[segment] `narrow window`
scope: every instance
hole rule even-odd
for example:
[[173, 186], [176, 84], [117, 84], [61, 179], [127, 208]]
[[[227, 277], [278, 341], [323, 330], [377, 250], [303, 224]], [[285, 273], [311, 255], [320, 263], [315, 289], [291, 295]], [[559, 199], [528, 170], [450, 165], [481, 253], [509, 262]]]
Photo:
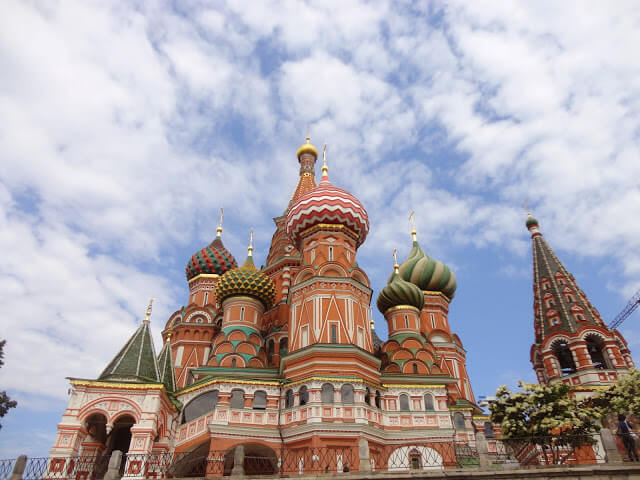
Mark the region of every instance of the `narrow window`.
[[381, 407], [381, 395], [379, 391], [376, 391], [375, 398], [375, 406], [380, 409]]
[[204, 300], [203, 305], [207, 305], [208, 302], [209, 292], [205, 292], [204, 295]]
[[435, 319], [435, 315], [432, 313], [430, 313], [430, 317], [432, 328], [436, 329]]
[[239, 389], [236, 389], [231, 392], [232, 393], [230, 403], [230, 407], [235, 409], [239, 409], [244, 408], [244, 391]]
[[312, 264], [315, 260], [315, 249], [311, 249], [310, 260]]
[[181, 362], [182, 360], [184, 349], [184, 347], [183, 346], [179, 346], [176, 355], [175, 362], [175, 366], [177, 367], [182, 366]]
[[351, 262], [351, 255], [349, 250], [346, 251], [347, 260], [350, 262]]
[[231, 363], [231, 368], [236, 368], [236, 364], [237, 362], [236, 358], [232, 358]]
[[409, 400], [408, 395], [404, 394], [401, 394], [399, 398], [400, 406], [400, 410], [403, 411], [409, 411]]
[[405, 314], [404, 317], [405, 324], [405, 328], [409, 329], [409, 322], [408, 315]]
[[565, 376], [572, 374], [576, 372], [576, 366], [573, 357], [572, 353], [567, 343], [563, 341], [557, 341], [552, 345], [552, 350], [556, 357], [558, 361], [560, 368], [561, 375]]
[[415, 363], [413, 363], [413, 373], [416, 374], [418, 373], [418, 365]]
[[352, 385], [348, 384], [344, 384], [341, 388], [341, 402], [344, 404], [353, 404], [354, 400], [354, 390]]
[[413, 448], [409, 453], [410, 465], [411, 470], [422, 470], [422, 461], [420, 452], [417, 449]]
[[567, 299], [568, 303], [573, 303], [574, 301], [574, 297], [572, 295], [568, 294], [567, 295]]
[[332, 384], [327, 383], [322, 385], [321, 390], [321, 401], [324, 403], [333, 403], [334, 399], [334, 389]]
[[301, 328], [301, 347], [305, 347], [309, 345], [309, 335], [308, 326], [305, 326]]
[[299, 397], [300, 405], [305, 405], [308, 403], [309, 399], [309, 395], [307, 387], [303, 385], [303, 386], [300, 387], [299, 392]]
[[494, 438], [494, 433], [493, 426], [491, 422], [484, 422], [484, 429], [485, 437], [488, 438]]
[[364, 330], [362, 327], [358, 327], [357, 332], [357, 343], [358, 347], [363, 348], [364, 348]]
[[330, 329], [331, 333], [331, 343], [335, 344], [338, 343], [337, 340], [337, 326], [335, 325], [331, 325]]
[[333, 261], [334, 259], [333, 247], [329, 247], [328, 250], [328, 259], [329, 261]]
[[368, 405], [370, 405], [371, 395], [370, 389], [367, 386], [366, 389], [364, 398], [364, 402]]
[[454, 425], [456, 429], [464, 429], [465, 427], [465, 420], [463, 414], [459, 412], [455, 412], [453, 417], [454, 419]]
[[262, 391], [256, 391], [254, 394], [253, 405], [253, 409], [263, 410], [266, 409], [266, 399], [267, 397], [266, 392]]
[[285, 398], [285, 408], [292, 408], [294, 404], [294, 396], [293, 391], [290, 389], [286, 391]]
[[241, 307], [240, 314], [240, 320], [243, 321], [244, 321], [245, 307]]
[[279, 346], [279, 352], [281, 356], [287, 355], [288, 351], [288, 338], [286, 337], [282, 337], [284, 338], [280, 339]]
[[425, 410], [434, 410], [434, 403], [433, 396], [430, 394], [425, 394], [424, 397]]

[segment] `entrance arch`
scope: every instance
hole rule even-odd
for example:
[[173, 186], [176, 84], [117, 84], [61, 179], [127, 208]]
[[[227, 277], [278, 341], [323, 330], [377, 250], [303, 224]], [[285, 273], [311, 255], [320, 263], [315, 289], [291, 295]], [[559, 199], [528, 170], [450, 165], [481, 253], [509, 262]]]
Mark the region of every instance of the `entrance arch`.
[[107, 453], [110, 455], [114, 450], [118, 450], [122, 451], [123, 455], [127, 453], [130, 447], [131, 437], [132, 437], [131, 430], [132, 426], [136, 423], [135, 419], [129, 415], [123, 415], [114, 422], [112, 430], [108, 436], [107, 447]]
[[[278, 473], [279, 469], [279, 460], [274, 450], [267, 446], [257, 443], [242, 444], [244, 447], [244, 469], [245, 475], [270, 475]], [[234, 460], [235, 450], [239, 445], [228, 450], [225, 454], [224, 475], [229, 476], [234, 466]]]

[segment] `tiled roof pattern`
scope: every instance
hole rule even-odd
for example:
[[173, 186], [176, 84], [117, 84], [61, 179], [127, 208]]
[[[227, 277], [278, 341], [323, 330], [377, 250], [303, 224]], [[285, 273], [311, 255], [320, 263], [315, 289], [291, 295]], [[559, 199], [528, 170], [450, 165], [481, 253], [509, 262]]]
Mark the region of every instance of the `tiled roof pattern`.
[[295, 245], [299, 245], [301, 240], [300, 233], [318, 224], [333, 224], [346, 226], [358, 236], [357, 246], [361, 245], [365, 240], [369, 230], [369, 221], [367, 212], [359, 201], [347, 191], [334, 186], [329, 182], [327, 177], [324, 177], [318, 186], [299, 198], [290, 208], [287, 215], [286, 226], [287, 233]]
[[271, 307], [275, 298], [275, 287], [271, 279], [261, 271], [257, 270], [251, 256], [249, 256], [241, 267], [229, 271], [221, 277], [216, 287], [217, 302], [221, 303], [228, 297], [239, 295], [245, 295], [254, 297], [261, 301], [267, 310]]
[[156, 356], [150, 329], [148, 321], [144, 321], [124, 346], [112, 360], [99, 377], [99, 379], [107, 379], [111, 377], [125, 377], [134, 378], [143, 381], [148, 381], [159, 382], [160, 378], [156, 361]]
[[186, 267], [186, 275], [189, 280], [200, 274], [215, 274], [222, 275], [227, 271], [237, 267], [238, 266], [236, 260], [233, 256], [224, 246], [220, 237], [217, 236], [212, 243], [194, 254], [189, 261]]
[[441, 262], [430, 258], [421, 248], [417, 241], [414, 241], [412, 249], [408, 257], [400, 266], [400, 274], [404, 280], [412, 283], [424, 291], [436, 291], [441, 292], [450, 299], [454, 297], [457, 286], [455, 275], [448, 267]]
[[172, 361], [171, 346], [169, 342], [166, 342], [163, 346], [157, 360], [157, 362], [159, 373], [159, 379], [166, 387], [169, 392], [173, 392], [176, 390], [176, 386], [173, 362]]
[[[562, 331], [574, 333], [583, 325], [589, 324], [596, 325], [604, 325], [596, 309], [592, 305], [571, 274], [567, 270], [540, 233], [536, 232], [532, 237], [532, 241], [534, 288], [534, 309], [536, 337], [536, 343], [541, 343], [542, 339], [550, 334]], [[579, 324], [572, 310], [578, 309], [585, 320]], [[555, 312], [559, 318], [559, 322], [554, 323], [549, 321]], [[568, 294], [573, 299], [572, 303], [568, 299]]]

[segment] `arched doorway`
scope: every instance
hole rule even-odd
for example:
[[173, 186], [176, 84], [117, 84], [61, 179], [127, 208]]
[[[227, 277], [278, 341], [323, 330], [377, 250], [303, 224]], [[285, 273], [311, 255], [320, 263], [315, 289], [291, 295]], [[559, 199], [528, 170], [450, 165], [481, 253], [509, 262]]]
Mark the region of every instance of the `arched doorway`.
[[[255, 443], [244, 444], [244, 471], [245, 475], [270, 475], [278, 473], [279, 467], [279, 461], [277, 456], [273, 449], [264, 445]], [[236, 446], [225, 453], [224, 475], [229, 477], [234, 466], [234, 459]]]
[[[174, 478], [205, 477], [207, 473], [219, 473], [214, 464], [209, 465], [207, 458], [209, 453], [210, 441], [206, 440], [189, 452], [184, 452], [176, 453], [167, 473], [170, 477]], [[210, 467], [209, 472], [206, 471]]]
[[131, 428], [136, 422], [134, 418], [129, 415], [125, 415], [118, 418], [114, 423], [112, 431], [108, 436], [108, 447], [107, 451], [109, 455], [116, 450], [120, 450], [124, 455], [128, 452], [131, 440]]

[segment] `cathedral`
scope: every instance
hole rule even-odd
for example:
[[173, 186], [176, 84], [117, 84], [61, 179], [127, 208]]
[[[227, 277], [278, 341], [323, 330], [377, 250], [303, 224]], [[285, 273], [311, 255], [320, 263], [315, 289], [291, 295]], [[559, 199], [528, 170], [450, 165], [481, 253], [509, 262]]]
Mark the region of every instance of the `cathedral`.
[[[71, 379], [71, 395], [50, 454], [53, 467], [57, 457], [107, 455], [117, 449], [128, 455], [178, 453], [208, 456], [242, 447], [246, 455], [269, 457], [285, 448], [354, 447], [365, 442], [372, 453], [383, 447], [445, 437], [472, 446], [479, 431], [492, 436], [492, 427], [476, 403], [466, 367], [463, 343], [448, 320], [449, 307], [456, 293], [456, 277], [448, 267], [422, 250], [414, 227], [411, 232], [411, 252], [402, 263], [389, 261], [389, 279], [374, 302], [388, 324], [388, 339], [384, 342], [376, 335], [370, 308], [373, 293], [367, 274], [357, 265], [358, 248], [366, 241], [370, 226], [366, 209], [353, 194], [332, 184], [325, 160], [319, 183], [315, 182], [318, 151], [308, 139], [296, 152], [300, 167], [298, 183], [282, 215], [274, 218], [275, 229], [264, 267], [257, 269], [251, 237], [245, 258], [239, 262], [223, 243], [222, 215], [214, 240], [195, 253], [186, 264], [189, 299], [168, 318], [162, 332], [163, 345], [157, 355], [150, 329], [151, 305], [137, 330], [96, 379]], [[537, 221], [530, 217], [526, 223], [533, 240], [535, 339], [530, 356], [540, 382], [564, 381], [587, 392], [610, 384], [633, 363], [624, 340], [618, 332], [611, 332], [540, 234]]]

